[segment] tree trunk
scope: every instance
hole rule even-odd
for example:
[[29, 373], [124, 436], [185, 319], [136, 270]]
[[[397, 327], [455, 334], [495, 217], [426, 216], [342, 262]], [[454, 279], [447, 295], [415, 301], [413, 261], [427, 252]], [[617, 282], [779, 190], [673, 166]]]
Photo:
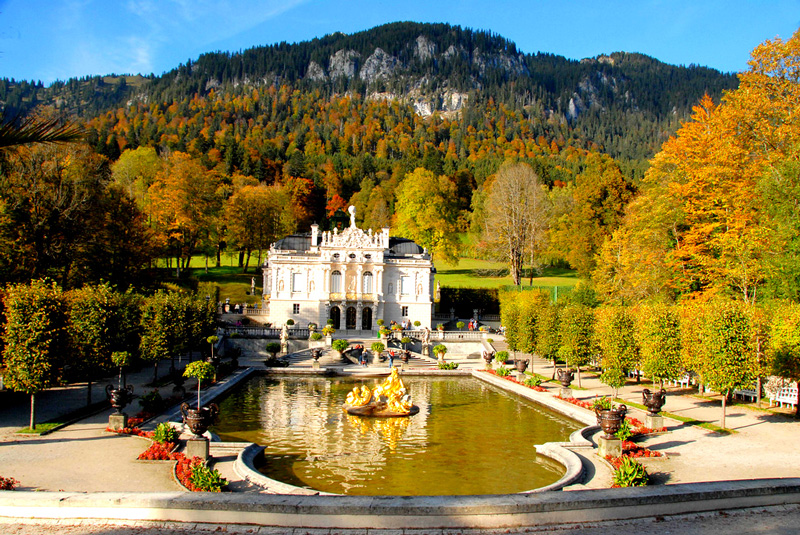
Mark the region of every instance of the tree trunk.
[[555, 380], [556, 375], [557, 363], [557, 361], [555, 357], [553, 359], [553, 370], [551, 379], [554, 380]]
[[251, 252], [249, 248], [246, 253], [246, 257], [243, 268], [242, 273], [247, 273], [249, 266], [249, 261], [251, 256]]
[[159, 364], [158, 360], [156, 360], [154, 365], [154, 369], [153, 384], [155, 385], [158, 379], [158, 364]]
[[721, 426], [724, 430], [726, 426], [726, 400], [728, 392], [729, 391], [727, 391], [722, 394], [722, 409]]
[[90, 406], [92, 402], [92, 381], [90, 377], [87, 381], [87, 406]]
[[577, 371], [578, 387], [581, 388], [582, 388], [581, 381], [581, 370], [580, 366], [576, 366]]
[[761, 409], [761, 395], [762, 383], [762, 379], [760, 376], [757, 378], [756, 387], [757, 385], [756, 392], [756, 399], [757, 407]]
[[208, 273], [209, 269], [208, 262], [208, 255], [205, 255], [205, 273]]
[[31, 430], [35, 430], [35, 393], [31, 393], [30, 404], [30, 419], [29, 426]]
[[221, 267], [221, 248], [218, 243], [216, 254], [216, 267]]
[[243, 266], [244, 262], [244, 256], [245, 252], [242, 250], [240, 250], [239, 253], [239, 257], [238, 266], [241, 267]]

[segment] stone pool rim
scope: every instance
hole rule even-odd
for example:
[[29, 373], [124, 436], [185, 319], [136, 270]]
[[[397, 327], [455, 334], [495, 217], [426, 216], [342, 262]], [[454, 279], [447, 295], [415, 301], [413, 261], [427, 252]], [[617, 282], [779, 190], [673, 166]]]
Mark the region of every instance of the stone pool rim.
[[[552, 397], [480, 370], [458, 370], [438, 371], [415, 370], [401, 372], [405, 376], [418, 376], [439, 377], [443, 375], [466, 377], [471, 376], [498, 388], [503, 391], [510, 392], [560, 414], [578, 423], [590, 424], [572, 433], [567, 441], [531, 445], [539, 454], [563, 466], [564, 474], [554, 483], [513, 494], [520, 494], [558, 490], [579, 482], [584, 474], [583, 462], [579, 456], [568, 448], [590, 449], [594, 445], [586, 437], [598, 430], [594, 418], [586, 418], [574, 405], [556, 400], [558, 404], [551, 404]], [[266, 446], [251, 443], [238, 453], [234, 467], [235, 471], [241, 478], [271, 494], [353, 496], [331, 493], [292, 485], [266, 476], [257, 470], [256, 463]], [[284, 368], [264, 370], [249, 369], [241, 376], [211, 389], [207, 393], [208, 399], [203, 399], [202, 404], [217, 400], [246, 379], [254, 375], [287, 376], [309, 375], [327, 377], [355, 376], [360, 377], [380, 377], [388, 375], [388, 371], [379, 370], [356, 373], [342, 373], [338, 370], [321, 369], [317, 370], [295, 370]], [[435, 496], [450, 496], [444, 494]]]

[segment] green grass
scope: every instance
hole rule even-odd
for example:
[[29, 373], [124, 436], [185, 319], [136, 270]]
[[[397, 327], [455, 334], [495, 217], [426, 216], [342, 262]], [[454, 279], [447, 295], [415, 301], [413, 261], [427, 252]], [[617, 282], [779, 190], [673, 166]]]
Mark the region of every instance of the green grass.
[[[678, 415], [664, 411], [661, 411], [661, 415], [684, 423], [693, 426], [698, 427], [724, 435], [728, 435], [737, 433], [736, 431], [718, 426], [709, 422], [702, 421]], [[646, 406], [630, 401], [615, 398], [614, 401], [646, 411], [648, 410]]]
[[33, 430], [29, 427], [23, 428], [16, 431], [16, 433], [21, 434], [34, 434], [38, 435], [46, 433], [63, 424], [62, 422], [49, 422], [45, 423], [37, 424], [35, 430]]
[[[437, 271], [436, 280], [441, 286], [468, 288], [496, 288], [514, 284], [508, 272], [508, 267], [505, 263], [471, 258], [461, 258], [456, 266], [442, 261], [435, 262]], [[575, 286], [579, 280], [575, 271], [562, 268], [545, 268], [541, 277], [533, 277], [533, 287]], [[530, 287], [530, 279], [526, 277], [523, 281], [522, 287]]]

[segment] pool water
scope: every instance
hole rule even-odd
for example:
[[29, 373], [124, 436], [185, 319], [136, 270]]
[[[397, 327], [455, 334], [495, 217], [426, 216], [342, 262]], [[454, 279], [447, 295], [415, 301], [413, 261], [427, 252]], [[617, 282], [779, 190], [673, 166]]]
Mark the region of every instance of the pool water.
[[257, 468], [267, 476], [286, 483], [332, 493], [354, 495], [442, 495], [501, 494], [527, 491], [553, 483], [564, 474], [562, 465], [535, 453], [534, 445], [552, 441], [567, 441], [569, 434], [582, 426], [543, 407], [470, 377], [402, 377], [414, 403], [421, 408], [417, 415], [401, 418], [368, 418], [349, 415], [341, 408], [345, 397], [355, 386], [363, 384], [373, 387], [383, 379], [257, 376], [234, 391], [221, 402], [219, 423], [211, 429], [226, 441], [247, 441], [266, 446], [263, 463]]

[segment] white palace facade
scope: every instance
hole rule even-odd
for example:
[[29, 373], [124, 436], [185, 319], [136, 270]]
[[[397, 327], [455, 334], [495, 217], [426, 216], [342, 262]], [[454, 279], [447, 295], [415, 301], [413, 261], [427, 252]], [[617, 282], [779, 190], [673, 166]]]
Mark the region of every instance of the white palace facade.
[[431, 327], [434, 289], [434, 270], [430, 254], [414, 242], [403, 238], [390, 237], [388, 228], [383, 228], [380, 233], [359, 229], [355, 223], [355, 209], [350, 207], [350, 226], [341, 230], [320, 232], [318, 225], [312, 225], [310, 234], [289, 235], [272, 245], [263, 267], [263, 305], [269, 309], [269, 322], [279, 326], [291, 319], [301, 328], [312, 322], [322, 328], [330, 317], [336, 330], [359, 331], [377, 330], [377, 319], [384, 319], [387, 325], [393, 320], [398, 323], [419, 321], [422, 327]]

